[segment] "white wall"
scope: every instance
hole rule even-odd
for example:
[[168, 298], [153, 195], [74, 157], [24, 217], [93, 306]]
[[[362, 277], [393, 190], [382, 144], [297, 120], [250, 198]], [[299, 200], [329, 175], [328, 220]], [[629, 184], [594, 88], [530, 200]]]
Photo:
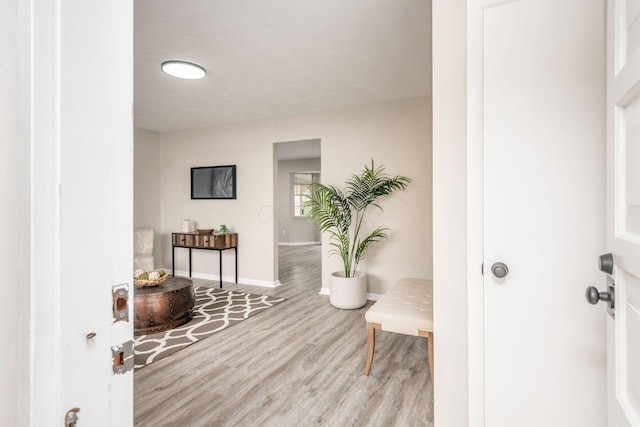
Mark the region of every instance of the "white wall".
[[467, 240], [466, 89], [466, 0], [433, 0], [433, 119], [433, 178], [434, 278], [435, 378], [434, 387], [435, 417], [434, 424], [439, 427], [456, 427], [468, 425], [468, 356], [467, 341], [468, 337], [467, 316]]
[[299, 172], [319, 172], [321, 168], [321, 161], [319, 157], [314, 159], [282, 160], [278, 161], [278, 178], [276, 198], [278, 202], [276, 210], [277, 226], [276, 237], [279, 242], [309, 242], [320, 241], [320, 236], [314, 225], [304, 218], [294, 218], [293, 212], [292, 183], [292, 174]]
[[[239, 275], [241, 279], [268, 284], [277, 281], [277, 270], [273, 264], [275, 245], [273, 142], [321, 138], [322, 144], [322, 181], [327, 184], [341, 185], [350, 174], [359, 172], [371, 158], [386, 166], [388, 173], [406, 175], [414, 180], [407, 190], [382, 202], [384, 213], [373, 213], [374, 218], [391, 230], [389, 240], [372, 249], [361, 267], [370, 274], [369, 292], [382, 293], [401, 276], [432, 278], [431, 188], [431, 98], [422, 97], [413, 99], [350, 108], [306, 115], [161, 134], [161, 212], [162, 254], [164, 265], [170, 268], [171, 258], [170, 232], [179, 230], [183, 218], [195, 220], [202, 227], [217, 227], [223, 222], [239, 233]], [[237, 164], [237, 200], [190, 200], [190, 166]], [[196, 273], [217, 274], [217, 253], [194, 250], [193, 267]], [[340, 269], [340, 259], [328, 256], [329, 247], [323, 247], [323, 286], [328, 286], [329, 273]], [[176, 250], [176, 269], [187, 270], [187, 254], [185, 250]], [[225, 256], [223, 270], [230, 275], [233, 267], [232, 256]]]
[[[152, 228], [158, 232], [161, 227], [161, 197], [160, 176], [159, 172], [162, 168], [160, 151], [159, 136], [156, 132], [136, 128], [134, 134], [134, 228]], [[156, 233], [154, 244], [154, 261], [160, 267], [162, 237]]]
[[2, 203], [0, 210], [0, 266], [5, 284], [2, 288], [2, 307], [0, 319], [0, 342], [4, 343], [0, 368], [0, 409], [3, 425], [19, 425], [24, 423], [17, 421], [27, 417], [28, 394], [25, 393], [28, 382], [24, 373], [28, 371], [28, 354], [25, 350], [28, 346], [28, 328], [29, 314], [28, 293], [29, 285], [28, 258], [24, 255], [28, 248], [29, 237], [28, 230], [29, 214], [28, 207], [28, 163], [25, 155], [28, 151], [28, 144], [24, 144], [20, 139], [20, 115], [21, 103], [19, 102], [20, 74], [19, 66], [20, 62], [18, 40], [19, 0], [8, 0], [0, 3], [0, 26], [4, 35], [0, 38], [0, 197]]

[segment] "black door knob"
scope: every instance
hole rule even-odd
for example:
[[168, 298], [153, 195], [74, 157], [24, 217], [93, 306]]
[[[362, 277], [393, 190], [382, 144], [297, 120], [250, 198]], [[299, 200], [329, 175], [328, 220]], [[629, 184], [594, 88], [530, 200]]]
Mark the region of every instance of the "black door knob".
[[491, 266], [491, 270], [494, 276], [498, 278], [503, 278], [508, 275], [509, 270], [506, 264], [505, 264], [501, 262], [496, 262]]

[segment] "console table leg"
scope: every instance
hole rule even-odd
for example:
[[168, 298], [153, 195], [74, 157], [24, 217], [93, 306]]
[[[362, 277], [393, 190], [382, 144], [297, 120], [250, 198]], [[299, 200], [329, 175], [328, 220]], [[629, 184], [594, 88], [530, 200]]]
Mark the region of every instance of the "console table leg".
[[192, 250], [193, 249], [189, 248], [189, 276], [191, 279], [192, 275]]
[[176, 277], [175, 276], [175, 246], [172, 246], [172, 276]]
[[220, 282], [219, 287], [222, 288], [222, 251], [218, 251], [219, 253], [219, 280]]
[[234, 248], [235, 260], [235, 282], [237, 285], [238, 281], [238, 259], [237, 248], [238, 247]]

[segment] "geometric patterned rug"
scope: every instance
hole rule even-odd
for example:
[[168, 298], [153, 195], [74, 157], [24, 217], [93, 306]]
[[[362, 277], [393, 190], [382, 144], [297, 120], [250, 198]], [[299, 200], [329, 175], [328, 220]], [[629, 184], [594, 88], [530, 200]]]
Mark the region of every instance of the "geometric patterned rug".
[[244, 320], [281, 302], [286, 299], [225, 290], [217, 288], [195, 287], [195, 301], [193, 317], [189, 322], [177, 328], [154, 334], [140, 336], [135, 338], [134, 345], [135, 352], [134, 361], [134, 368], [139, 369], [153, 362], [164, 358], [192, 344]]

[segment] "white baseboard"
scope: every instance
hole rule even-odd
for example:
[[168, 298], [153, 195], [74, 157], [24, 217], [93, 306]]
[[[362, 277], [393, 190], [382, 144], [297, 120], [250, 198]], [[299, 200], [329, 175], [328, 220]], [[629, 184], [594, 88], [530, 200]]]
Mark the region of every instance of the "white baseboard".
[[294, 246], [313, 245], [319, 245], [322, 243], [319, 241], [308, 241], [306, 242], [278, 242], [278, 245], [283, 246]]
[[239, 278], [239, 284], [258, 286], [260, 287], [275, 288], [281, 286], [281, 282], [279, 280], [273, 281], [264, 281], [260, 280], [252, 279]]
[[[367, 293], [367, 300], [376, 301], [382, 296], [381, 294]], [[321, 295], [330, 295], [330, 288], [326, 288], [322, 287], [319, 293]]]
[[[266, 281], [239, 277], [237, 283], [239, 284], [257, 286], [271, 288], [275, 288], [281, 285], [280, 280], [272, 281]], [[192, 278], [196, 278], [200, 279], [209, 280], [216, 282], [219, 282], [220, 278], [218, 274], [207, 274], [195, 272], [192, 271]], [[223, 282], [228, 282], [235, 283], [235, 276], [222, 276]], [[176, 276], [188, 277], [189, 273], [188, 271], [176, 270]], [[173, 270], [170, 268], [163, 268], [166, 272], [170, 272]]]

